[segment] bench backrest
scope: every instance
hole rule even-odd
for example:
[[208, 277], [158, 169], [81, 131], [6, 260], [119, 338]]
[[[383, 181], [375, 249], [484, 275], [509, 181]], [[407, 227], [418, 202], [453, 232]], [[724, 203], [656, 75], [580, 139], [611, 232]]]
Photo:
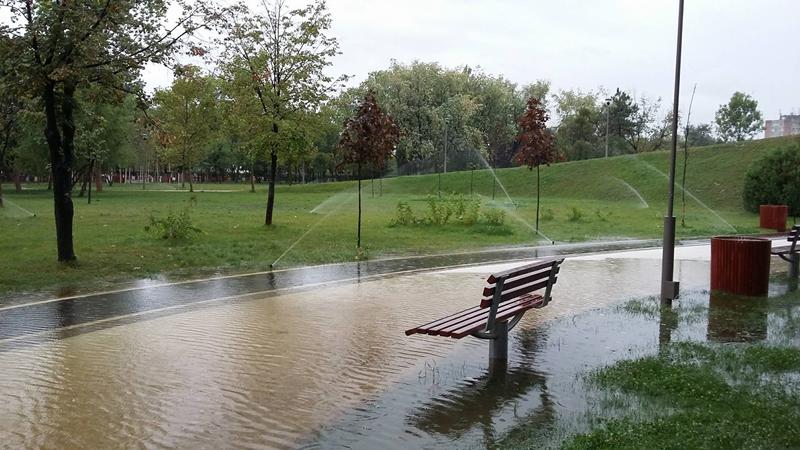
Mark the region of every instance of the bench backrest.
[[791, 246], [790, 252], [795, 252], [797, 248], [798, 237], [800, 237], [800, 225], [794, 225], [790, 231], [787, 240], [792, 243]]
[[560, 264], [564, 261], [564, 257], [555, 259], [542, 260], [523, 266], [490, 275], [487, 279], [488, 286], [484, 288], [483, 297], [480, 304], [480, 308], [496, 307], [499, 303], [519, 297], [541, 289], [546, 289], [544, 297], [544, 303], [549, 302], [551, 290], [557, 279]]

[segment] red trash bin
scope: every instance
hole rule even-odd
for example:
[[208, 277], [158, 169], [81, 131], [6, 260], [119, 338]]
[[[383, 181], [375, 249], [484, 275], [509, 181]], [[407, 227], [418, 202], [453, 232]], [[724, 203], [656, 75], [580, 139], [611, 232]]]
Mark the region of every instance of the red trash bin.
[[732, 294], [752, 296], [765, 296], [768, 292], [770, 268], [770, 260], [771, 240], [763, 238], [732, 236], [721, 236], [711, 238], [711, 290], [726, 292]]
[[760, 205], [760, 228], [774, 229], [780, 232], [786, 231], [786, 226], [788, 215], [788, 205]]

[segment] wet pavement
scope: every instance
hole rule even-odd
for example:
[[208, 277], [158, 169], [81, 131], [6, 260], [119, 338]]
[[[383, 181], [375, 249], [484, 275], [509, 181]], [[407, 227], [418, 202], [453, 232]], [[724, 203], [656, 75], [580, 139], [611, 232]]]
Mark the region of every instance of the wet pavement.
[[[549, 423], [577, 407], [575, 372], [636, 353], [638, 346], [657, 341], [660, 331], [642, 319], [612, 314], [582, 314], [632, 298], [657, 294], [660, 275], [659, 251], [647, 250], [610, 253], [614, 245], [643, 246], [646, 242], [594, 246], [553, 247], [327, 266], [184, 283], [63, 299], [13, 300], [0, 304], [0, 444], [14, 448], [218, 447], [254, 448], [337, 447], [375, 448], [492, 447], [503, 434], [522, 420]], [[603, 250], [608, 253], [567, 257], [549, 307], [528, 313], [511, 335], [509, 369], [500, 373], [488, 370], [486, 341], [403, 335], [403, 330], [477, 303], [486, 275], [537, 257]], [[675, 275], [686, 291], [708, 288], [708, 245], [678, 247]]]

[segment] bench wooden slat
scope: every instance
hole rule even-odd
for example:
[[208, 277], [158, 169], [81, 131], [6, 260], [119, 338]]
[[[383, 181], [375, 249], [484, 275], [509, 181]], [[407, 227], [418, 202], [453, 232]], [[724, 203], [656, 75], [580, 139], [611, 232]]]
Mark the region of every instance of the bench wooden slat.
[[[475, 331], [486, 329], [488, 320], [488, 310], [484, 310], [483, 313], [466, 321], [459, 322], [442, 329], [437, 330], [428, 334], [430, 334], [448, 337], [453, 337], [453, 334], [459, 334], [463, 337]], [[529, 299], [516, 299], [504, 305], [503, 308], [499, 308], [496, 317], [499, 317], [512, 310], [516, 310], [520, 307], [534, 306], [536, 303], [536, 297], [533, 296]], [[467, 333], [462, 334], [460, 333], [466, 330], [471, 330]]]
[[[548, 269], [534, 273], [510, 280], [506, 280], [503, 285], [504, 291], [508, 290], [543, 279], [548, 278], [551, 274], [557, 274], [561, 270], [557, 267], [554, 269]], [[496, 289], [496, 285], [485, 287], [482, 296], [489, 297], [493, 296]]]
[[[498, 311], [495, 321], [499, 322], [503, 322], [521, 313], [534, 308], [539, 304], [543, 303], [543, 297], [539, 295], [534, 295], [528, 300], [520, 301], [514, 306], [503, 311]], [[443, 335], [458, 339], [462, 338], [475, 332], [480, 330], [485, 327], [485, 319], [483, 323], [477, 323], [469, 324]]]
[[[488, 320], [489, 310], [482, 310], [480, 314], [474, 316], [449, 325], [445, 327], [438, 327], [437, 329], [429, 331], [428, 334], [432, 334], [445, 336], [449, 336], [451, 332], [473, 325], [486, 325]], [[497, 315], [501, 314], [520, 305], [534, 300], [536, 296], [532, 296], [528, 299], [516, 299], [502, 305], [502, 307], [498, 308]]]
[[[477, 308], [477, 310], [473, 310], [467, 314], [461, 315], [448, 321], [444, 322], [428, 327], [421, 331], [423, 333], [431, 334], [435, 335], [440, 333], [440, 331], [457, 327], [465, 323], [471, 322], [482, 317], [485, 322], [488, 319], [489, 309], [483, 308]], [[515, 303], [515, 300], [499, 304], [498, 310], [504, 310]]]
[[412, 334], [419, 333], [426, 333], [428, 329], [432, 328], [437, 326], [463, 317], [471, 313], [477, 312], [481, 310], [480, 306], [476, 306], [457, 312], [451, 315], [411, 329], [404, 332], [407, 336]]
[[[534, 284], [526, 285], [520, 288], [509, 291], [504, 290], [501, 296], [501, 302], [507, 301], [512, 299], [546, 287], [549, 283], [549, 279], [547, 279]], [[481, 301], [480, 307], [484, 308], [492, 304], [493, 298], [486, 298]], [[558, 277], [554, 277], [553, 282], [554, 284]]]
[[552, 266], [556, 262], [560, 263], [563, 262], [564, 258], [554, 258], [543, 262], [540, 260], [530, 264], [523, 266], [496, 273], [491, 275], [487, 278], [487, 282], [491, 284], [496, 282], [499, 278], [506, 278], [506, 279], [518, 276], [529, 272], [534, 271]]
[[787, 246], [776, 247], [771, 249], [771, 254], [776, 255], [783, 254], [787, 253], [791, 251], [792, 247], [791, 245], [787, 245]]

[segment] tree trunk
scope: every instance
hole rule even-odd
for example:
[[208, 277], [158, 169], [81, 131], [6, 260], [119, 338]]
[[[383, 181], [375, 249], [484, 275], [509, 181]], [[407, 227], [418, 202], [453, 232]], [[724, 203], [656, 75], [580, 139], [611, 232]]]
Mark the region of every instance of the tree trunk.
[[[272, 150], [270, 157], [270, 169], [268, 183], [268, 191], [267, 206], [265, 222], [266, 225], [272, 225], [273, 221], [273, 214], [275, 199], [275, 186], [277, 174], [277, 154], [275, 150]], [[277, 124], [274, 128], [277, 129]]]
[[91, 179], [94, 172], [94, 166], [95, 162], [96, 161], [92, 160], [90, 162], [90, 166], [87, 174], [88, 194], [88, 204], [91, 204], [92, 198], [92, 184]]
[[191, 193], [195, 192], [193, 190], [193, 175], [192, 170], [188, 170], [185, 175], [185, 178], [188, 178], [189, 184], [189, 192]]
[[81, 183], [81, 189], [80, 187], [79, 197], [82, 198], [85, 196], [87, 185], [89, 182], [88, 178], [88, 174], [85, 174]]
[[538, 232], [539, 228], [539, 222], [540, 200], [540, 167], [536, 165], [537, 177], [537, 195], [536, 218], [536, 229]]
[[102, 192], [103, 185], [102, 174], [102, 169], [101, 164], [97, 164], [93, 175], [95, 184], [95, 190], [98, 194]]
[[[277, 173], [277, 165], [278, 161], [277, 154], [277, 149], [273, 148], [270, 155], [270, 169], [268, 185], [268, 192], [267, 207], [265, 221], [265, 225], [272, 225], [273, 221], [273, 215], [275, 191], [275, 185]], [[275, 135], [277, 135], [279, 131], [278, 124], [273, 122], [272, 130]]]
[[357, 248], [361, 248], [361, 225], [362, 211], [361, 188], [361, 165], [359, 162], [358, 167], [358, 214], [357, 237]]
[[73, 225], [74, 209], [71, 197], [71, 172], [74, 153], [74, 135], [75, 131], [73, 117], [74, 97], [75, 85], [67, 82], [64, 88], [62, 103], [62, 128], [60, 133], [56, 108], [55, 82], [50, 81], [45, 85], [43, 98], [45, 107], [46, 121], [45, 135], [48, 145], [50, 155], [53, 187], [54, 207], [57, 241], [58, 260], [62, 262], [72, 261], [76, 260], [73, 243]]
[[250, 192], [253, 193], [255, 193], [255, 183], [254, 166], [251, 165], [250, 172], [250, 180], [251, 188]]
[[22, 185], [19, 172], [15, 169], [13, 173], [13, 180], [15, 187], [15, 192], [18, 193], [18, 194], [22, 192]]
[[2, 181], [3, 181], [1, 174], [0, 176], [0, 208], [2, 208], [4, 207], [3, 198]]

